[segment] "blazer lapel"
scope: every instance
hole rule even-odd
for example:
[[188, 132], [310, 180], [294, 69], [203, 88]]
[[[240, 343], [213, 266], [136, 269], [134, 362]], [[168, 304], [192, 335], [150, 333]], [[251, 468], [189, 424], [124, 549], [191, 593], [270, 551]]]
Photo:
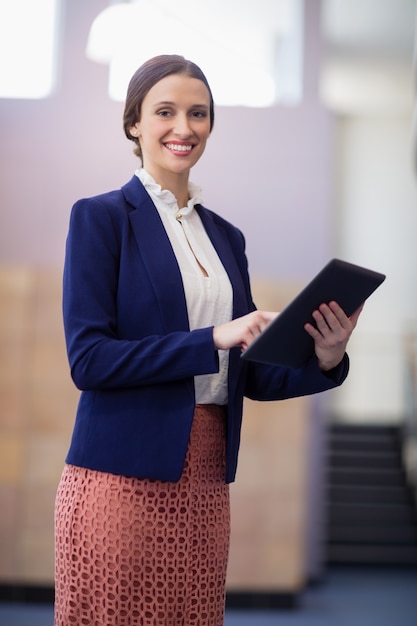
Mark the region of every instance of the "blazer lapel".
[[171, 245], [158, 213], [152, 201], [138, 178], [134, 176], [122, 189], [125, 199], [135, 210], [130, 212], [129, 217], [133, 232], [138, 245], [138, 249], [148, 273], [160, 307], [160, 311], [167, 332], [181, 330], [189, 330], [189, 323], [184, 288], [179, 267]]
[[211, 240], [228, 275], [233, 288], [233, 318], [238, 317], [248, 312], [248, 306], [245, 295], [245, 287], [242, 279], [242, 275], [229, 239], [223, 227], [215, 221], [212, 215], [199, 204], [196, 207], [207, 233]]

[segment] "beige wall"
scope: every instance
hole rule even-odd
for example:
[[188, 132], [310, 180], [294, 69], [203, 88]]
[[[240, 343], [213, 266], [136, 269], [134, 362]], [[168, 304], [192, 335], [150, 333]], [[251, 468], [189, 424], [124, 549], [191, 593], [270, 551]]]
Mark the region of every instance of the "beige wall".
[[230, 560], [228, 574], [228, 589], [235, 590], [296, 592], [304, 588], [308, 578], [307, 553], [307, 526], [309, 518], [308, 503], [309, 475], [308, 477], [310, 423], [309, 418], [309, 399], [299, 398], [276, 403], [257, 403], [246, 400], [239, 467], [236, 481], [231, 488], [232, 527]]
[[0, 519], [0, 581], [11, 583], [50, 583], [53, 578], [53, 507], [56, 488], [66, 451], [78, 394], [69, 379], [64, 343], [60, 309], [61, 295], [61, 273], [51, 270], [34, 270], [28, 267], [0, 266], [0, 273], [0, 466], [0, 497], [2, 512]]

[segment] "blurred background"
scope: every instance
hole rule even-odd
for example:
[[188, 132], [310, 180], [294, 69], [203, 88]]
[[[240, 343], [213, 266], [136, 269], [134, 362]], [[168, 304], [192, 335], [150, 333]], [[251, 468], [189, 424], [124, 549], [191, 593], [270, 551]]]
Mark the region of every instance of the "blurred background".
[[77, 199], [117, 188], [129, 180], [138, 164], [122, 130], [123, 99], [130, 74], [146, 59], [158, 53], [180, 53], [197, 62], [209, 78], [217, 105], [215, 126], [205, 154], [191, 178], [203, 187], [205, 205], [240, 227], [245, 235], [255, 298], [259, 307], [281, 309], [332, 257], [338, 257], [387, 274], [387, 279], [367, 303], [350, 346], [351, 373], [342, 388], [320, 396], [263, 405], [247, 402], [237, 483], [232, 488], [232, 539], [228, 589], [230, 598], [267, 592], [278, 597], [293, 598], [335, 565], [417, 566], [416, 478], [417, 458], [416, 362], [417, 298], [417, 189], [416, 62], [416, 0], [198, 0], [110, 2], [106, 0], [0, 0], [0, 502], [0, 599], [43, 593], [53, 589], [53, 510], [55, 493], [69, 442], [78, 395], [71, 382], [64, 347], [61, 314], [61, 275], [70, 208]]

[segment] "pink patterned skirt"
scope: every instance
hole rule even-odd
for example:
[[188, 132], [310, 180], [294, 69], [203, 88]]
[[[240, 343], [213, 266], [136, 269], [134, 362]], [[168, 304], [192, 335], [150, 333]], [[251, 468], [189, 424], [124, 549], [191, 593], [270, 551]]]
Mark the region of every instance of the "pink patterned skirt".
[[66, 465], [58, 489], [56, 504], [55, 626], [222, 626], [224, 617], [225, 587], [230, 528], [229, 489], [225, 481], [225, 422], [223, 408], [213, 405], [197, 405], [184, 470], [180, 481], [176, 483], [129, 478]]

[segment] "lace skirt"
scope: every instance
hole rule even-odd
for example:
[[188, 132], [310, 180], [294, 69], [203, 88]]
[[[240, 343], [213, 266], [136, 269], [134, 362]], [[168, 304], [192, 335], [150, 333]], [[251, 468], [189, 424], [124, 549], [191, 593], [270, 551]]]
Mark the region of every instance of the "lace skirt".
[[179, 482], [173, 483], [124, 477], [66, 465], [58, 489], [56, 503], [55, 626], [222, 626], [224, 617], [225, 587], [230, 528], [229, 490], [224, 481], [225, 463], [225, 425], [223, 408], [213, 405], [200, 405], [196, 407], [184, 471]]

